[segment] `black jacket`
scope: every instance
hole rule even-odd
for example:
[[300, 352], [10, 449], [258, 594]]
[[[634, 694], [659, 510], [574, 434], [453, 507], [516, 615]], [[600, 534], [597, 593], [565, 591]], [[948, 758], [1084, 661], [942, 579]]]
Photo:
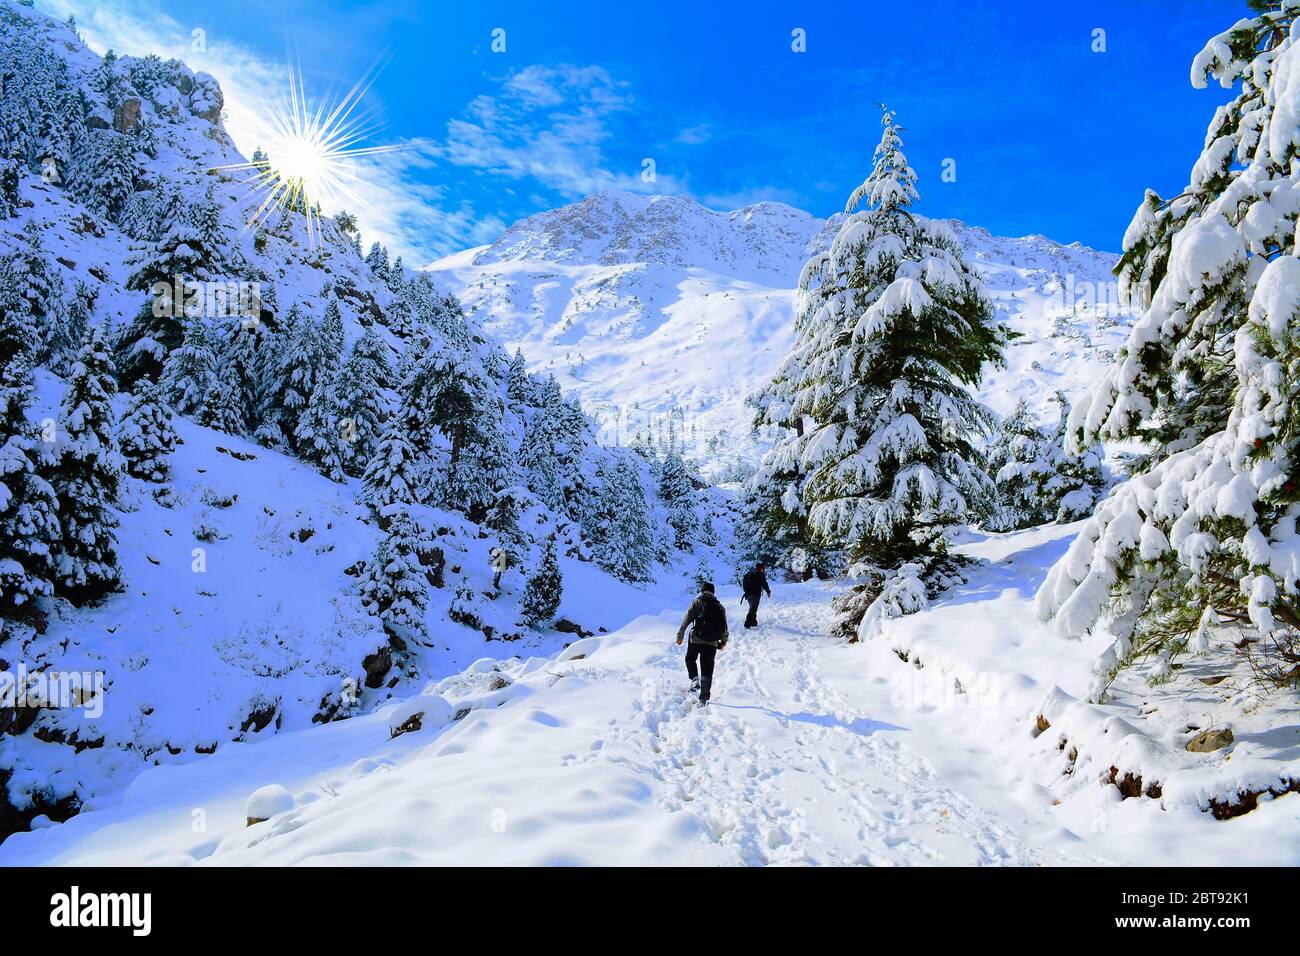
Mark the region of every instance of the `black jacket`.
[[701, 592], [694, 600], [688, 609], [677, 632], [677, 638], [680, 642], [685, 635], [687, 630], [703, 612], [706, 603], [711, 602], [716, 605], [722, 620], [722, 633], [719, 639], [707, 639], [697, 636], [696, 630], [692, 629], [689, 643], [704, 644], [720, 648], [726, 645], [729, 635], [725, 610], [714, 594], [707, 592]]
[[756, 596], [765, 591], [767, 596], [771, 598], [771, 592], [764, 572], [756, 568], [746, 574], [742, 580], [742, 589], [745, 597]]

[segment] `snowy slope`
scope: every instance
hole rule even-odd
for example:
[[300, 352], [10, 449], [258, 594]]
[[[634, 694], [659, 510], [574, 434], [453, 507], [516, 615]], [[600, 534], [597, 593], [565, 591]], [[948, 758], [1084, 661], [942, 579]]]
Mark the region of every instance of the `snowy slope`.
[[[444, 585], [428, 587], [427, 639], [398, 649], [357, 600], [359, 562], [372, 562], [379, 535], [372, 517], [358, 501], [359, 481], [334, 482], [287, 454], [176, 417], [182, 443], [171, 457], [172, 479], [162, 490], [129, 477], [124, 482], [117, 542], [125, 589], [92, 609], [51, 600], [48, 623], [0, 622], [0, 676], [48, 670], [103, 675], [103, 714], [72, 707], [0, 708], [0, 838], [47, 814], [59, 817], [113, 796], [146, 765], [206, 759], [214, 751], [361, 712], [461, 668], [488, 651], [502, 656], [555, 651], [575, 635], [521, 624], [522, 575], [536, 567], [547, 535], [557, 532], [564, 592], [558, 615], [593, 633], [678, 603], [687, 589], [685, 568], [661, 568], [654, 585], [630, 586], [597, 569], [575, 522], [537, 505], [522, 513], [522, 563], [493, 585], [492, 552], [498, 539], [461, 515], [430, 506], [411, 509], [435, 534], [446, 559]], [[322, 221], [319, 241], [310, 241], [302, 215], [273, 215], [261, 230], [245, 226], [259, 199], [225, 165], [243, 162], [222, 127], [216, 82], [169, 63], [170, 81], [132, 99], [142, 116], [156, 123], [157, 157], [140, 153], [136, 195], [155, 194], [165, 182], [193, 201], [212, 189], [223, 228], [247, 272], [276, 294], [278, 317], [295, 305], [318, 321], [331, 301], [339, 303], [347, 345], [371, 325], [393, 349], [395, 365], [405, 344], [385, 323], [396, 295], [392, 278], [377, 275], [332, 220]], [[29, 171], [24, 170], [16, 215], [0, 219], [0, 256], [25, 248], [24, 229], [32, 223], [68, 297], [79, 283], [89, 290], [91, 324], [120, 327], [137, 316], [150, 294], [126, 288], [133, 244], [118, 221], [88, 210], [62, 185]], [[70, 28], [30, 8], [0, 0], [3, 22], [66, 63], [73, 83], [86, 87], [102, 60], [83, 46]], [[718, 508], [718, 549], [700, 549], [688, 559], [727, 576], [728, 519], [721, 496], [703, 492]], [[32, 420], [56, 420], [65, 382], [40, 368]], [[578, 464], [589, 481], [606, 452], [588, 445]], [[391, 671], [376, 663], [379, 686], [365, 687], [368, 658], [391, 657]], [[453, 619], [453, 601], [472, 611], [478, 622]], [[640, 482], [654, 494], [647, 463], [637, 460]], [[128, 73], [138, 61], [122, 57], [117, 67]]]
[[[532, 368], [553, 371], [601, 421], [610, 440], [626, 441], [672, 427], [717, 478], [737, 459], [754, 460], [744, 399], [770, 378], [791, 345], [794, 288], [804, 262], [834, 237], [839, 217], [826, 222], [782, 203], [763, 202], [726, 213], [713, 211], [688, 198], [609, 192], [514, 223], [495, 243], [449, 256], [426, 267], [440, 283], [453, 290], [510, 348], [521, 347]], [[1112, 255], [1035, 236], [1014, 239], [992, 236], [987, 230], [950, 221], [970, 260], [983, 277], [1002, 317], [1024, 336], [1011, 347], [1007, 369], [991, 371], [983, 385], [982, 398], [1004, 415], [1023, 397], [1046, 421], [1055, 419], [1049, 398], [1058, 387], [1074, 399], [1099, 377], [1129, 325], [1113, 294]]]
[[[1094, 647], [1062, 641], [1033, 616], [1032, 594], [1073, 529], [1048, 528], [972, 541], [964, 550], [988, 560], [963, 587], [866, 645], [842, 645], [826, 637], [834, 584], [780, 585], [756, 632], [740, 632], [719, 658], [714, 700], [705, 711], [690, 706], [671, 614], [643, 616], [609, 637], [584, 641], [553, 659], [478, 664], [461, 676], [428, 687], [422, 697], [343, 724], [283, 736], [255, 748], [234, 746], [205, 761], [147, 771], [119, 802], [50, 830], [16, 835], [0, 848], [0, 863], [297, 864], [869, 864], [873, 865], [1210, 864], [1224, 861], [1292, 866], [1300, 861], [1300, 796], [1280, 797], [1239, 818], [1219, 822], [1205, 807], [1242, 782], [1295, 764], [1294, 710], [1261, 714], [1238, 726], [1239, 742], [1230, 752], [1188, 754], [1167, 738], [1183, 714], [1155, 717], [1183, 694], [1144, 691], [1134, 680], [1106, 706], [1078, 705]], [[263, 823], [247, 826], [247, 797], [268, 783], [285, 786], [296, 804]], [[1165, 794], [1124, 798], [1105, 765], [1118, 758], [1125, 772], [1160, 772]], [[436, 712], [465, 714], [391, 739], [390, 727], [416, 709]], [[1227, 706], [1202, 700], [1202, 723]], [[1053, 726], [1039, 732], [1037, 718], [1045, 713]]]

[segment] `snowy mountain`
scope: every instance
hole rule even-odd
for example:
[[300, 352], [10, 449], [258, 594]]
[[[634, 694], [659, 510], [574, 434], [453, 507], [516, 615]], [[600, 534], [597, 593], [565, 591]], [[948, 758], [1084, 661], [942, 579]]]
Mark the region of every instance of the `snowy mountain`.
[[[730, 576], [730, 515], [723, 495], [695, 487], [682, 460], [602, 449], [590, 422], [552, 380], [527, 374], [450, 297], [375, 244], [364, 257], [354, 221], [323, 219], [314, 237], [301, 210], [286, 207], [250, 226], [261, 199], [221, 123], [221, 91], [213, 79], [172, 60], [94, 55], [69, 25], [8, 0], [0, 6], [0, 384], [0, 599], [0, 836], [63, 818], [117, 795], [145, 765], [201, 759], [230, 745], [360, 714], [496, 650], [503, 657], [555, 651], [582, 634], [613, 630], [636, 614], [679, 601], [691, 575]], [[126, 420], [153, 378], [176, 414], [161, 413], [126, 443]], [[91, 595], [72, 586], [89, 541], [104, 585]], [[86, 377], [88, 328], [118, 373]], [[69, 380], [77, 374], [95, 401], [69, 407]], [[122, 471], [126, 451], [154, 455], [148, 467]]]
[[[531, 368], [554, 373], [598, 419], [608, 440], [630, 442], [640, 435], [675, 433], [714, 478], [726, 475], [735, 461], [753, 462], [756, 453], [744, 399], [770, 378], [791, 345], [794, 290], [803, 264], [834, 237], [842, 217], [824, 221], [782, 203], [762, 202], [730, 212], [715, 212], [689, 198], [609, 192], [514, 223], [496, 242], [433, 262], [426, 271], [455, 293], [510, 348], [521, 348]], [[956, 221], [948, 221], [996, 303], [1000, 316], [1022, 335], [1011, 347], [1007, 369], [993, 370], [983, 383], [982, 398], [1003, 415], [1023, 397], [1045, 421], [1056, 418], [1048, 400], [1057, 388], [1076, 398], [1098, 379], [1126, 334], [1129, 318], [1119, 306], [1111, 271], [1116, 257], [1075, 244], [1062, 245], [1040, 236], [1007, 239]]]

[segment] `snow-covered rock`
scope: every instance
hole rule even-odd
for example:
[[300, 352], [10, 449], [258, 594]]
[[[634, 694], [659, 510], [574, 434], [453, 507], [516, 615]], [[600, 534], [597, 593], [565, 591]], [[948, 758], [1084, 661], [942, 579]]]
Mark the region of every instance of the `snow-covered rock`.
[[279, 814], [293, 809], [296, 804], [294, 797], [284, 786], [277, 784], [269, 784], [258, 789], [249, 796], [246, 808], [246, 822], [249, 827], [266, 821]]

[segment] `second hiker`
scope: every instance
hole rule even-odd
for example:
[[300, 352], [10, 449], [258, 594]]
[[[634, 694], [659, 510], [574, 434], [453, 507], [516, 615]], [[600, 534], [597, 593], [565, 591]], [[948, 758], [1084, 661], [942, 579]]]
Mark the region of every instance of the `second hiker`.
[[757, 611], [761, 597], [764, 592], [770, 599], [771, 593], [765, 574], [765, 565], [759, 561], [752, 570], [745, 574], [742, 580], [743, 599], [748, 605], [748, 612], [743, 625], [747, 628], [757, 627]]

